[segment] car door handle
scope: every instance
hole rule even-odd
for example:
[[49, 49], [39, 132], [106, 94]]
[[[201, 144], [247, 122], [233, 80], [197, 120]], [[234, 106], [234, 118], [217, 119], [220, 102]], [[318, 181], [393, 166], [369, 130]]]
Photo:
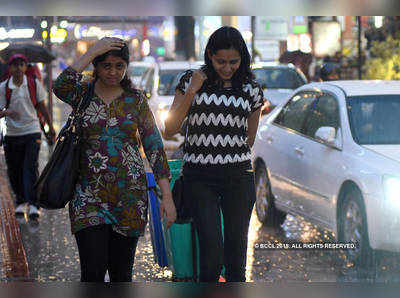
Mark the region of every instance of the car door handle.
[[299, 147], [295, 147], [294, 150], [298, 155], [303, 156], [304, 154], [304, 150], [303, 149]]
[[266, 139], [269, 144], [272, 144], [273, 140], [273, 138], [271, 137], [267, 137]]

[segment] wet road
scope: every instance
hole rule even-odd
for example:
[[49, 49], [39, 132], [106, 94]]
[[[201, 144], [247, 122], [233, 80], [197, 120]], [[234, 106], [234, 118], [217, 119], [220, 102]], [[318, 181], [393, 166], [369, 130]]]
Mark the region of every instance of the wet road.
[[[254, 248], [264, 243], [313, 242], [321, 242], [334, 241], [334, 235], [328, 231], [321, 230], [299, 217], [288, 216], [281, 228], [275, 229], [263, 226], [258, 220], [254, 209], [251, 220], [249, 234], [248, 257], [246, 275], [247, 281], [270, 282], [282, 281], [289, 282], [400, 282], [400, 258], [396, 255], [388, 253], [377, 253], [377, 263], [376, 270], [360, 270], [347, 261], [345, 252], [337, 250], [287, 250]], [[38, 222], [30, 221], [25, 218], [18, 218], [21, 236], [29, 267], [29, 279], [39, 281], [78, 281], [80, 276], [78, 252], [75, 241], [70, 231], [70, 226], [67, 209], [61, 210], [42, 210], [42, 215]], [[161, 268], [154, 263], [149, 232], [147, 228], [145, 236], [140, 239], [135, 260], [133, 281], [172, 281], [172, 272], [166, 268]], [[40, 168], [43, 168], [48, 155], [48, 147], [43, 144], [40, 156]]]
[[254, 247], [266, 243], [291, 243], [295, 242], [310, 243], [318, 243], [335, 242], [334, 234], [328, 231], [322, 230], [298, 217], [288, 216], [283, 225], [278, 229], [262, 226], [254, 211], [252, 217], [249, 235], [247, 279], [251, 281], [319, 282], [400, 282], [400, 258], [398, 254], [383, 252], [376, 252], [376, 266], [367, 270], [358, 268], [346, 258], [344, 250], [309, 249], [303, 250], [263, 249]]
[[[358, 269], [348, 262], [344, 251], [332, 250], [283, 250], [254, 248], [264, 243], [313, 242], [325, 242], [334, 240], [334, 235], [327, 231], [321, 230], [299, 217], [288, 216], [281, 228], [277, 229], [262, 226], [258, 220], [254, 209], [252, 217], [249, 234], [248, 257], [246, 275], [248, 281], [274, 282], [278, 281], [295, 282], [358, 282], [362, 281], [391, 282], [400, 282], [400, 260], [398, 256], [390, 253], [378, 253], [376, 270], [363, 271]], [[25, 218], [18, 218], [21, 236], [29, 267], [29, 279], [39, 281], [78, 281], [80, 276], [78, 252], [75, 241], [70, 231], [70, 226], [67, 209], [61, 210], [42, 210], [42, 215], [38, 221], [30, 221]], [[154, 263], [149, 232], [147, 228], [145, 236], [140, 239], [135, 260], [133, 281], [172, 281], [172, 272], [166, 268], [161, 268]], [[46, 157], [47, 146], [42, 146], [41, 159], [41, 168]]]
[[[322, 242], [333, 241], [334, 235], [330, 232], [318, 229], [301, 218], [289, 216], [280, 229], [274, 229], [262, 226], [254, 211], [252, 216], [249, 234], [248, 257], [246, 275], [248, 281], [257, 281], [274, 282], [278, 281], [293, 282], [358, 282], [362, 281], [391, 282], [400, 282], [400, 258], [396, 255], [388, 253], [377, 253], [377, 263], [376, 270], [360, 270], [347, 261], [345, 252], [336, 250], [279, 250], [254, 248], [264, 243], [311, 242]], [[42, 215], [38, 221], [30, 221], [25, 218], [18, 218], [21, 238], [29, 269], [29, 279], [37, 281], [78, 281], [80, 276], [78, 252], [75, 241], [70, 231], [70, 226], [67, 209], [61, 210], [42, 210]], [[154, 263], [152, 249], [148, 227], [144, 237], [140, 238], [135, 259], [133, 281], [172, 281], [172, 272], [166, 268], [161, 268]], [[58, 131], [70, 110], [58, 102], [55, 107], [54, 111]], [[48, 157], [48, 145], [43, 144], [40, 156], [40, 169], [42, 169]], [[3, 252], [3, 262], [9, 261]]]

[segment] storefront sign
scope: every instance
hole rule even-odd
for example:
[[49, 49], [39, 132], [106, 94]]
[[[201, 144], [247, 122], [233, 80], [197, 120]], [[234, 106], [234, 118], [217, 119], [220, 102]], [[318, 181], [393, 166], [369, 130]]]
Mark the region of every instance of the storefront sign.
[[0, 40], [11, 39], [20, 39], [31, 38], [34, 36], [35, 30], [31, 28], [19, 29], [11, 29], [7, 31], [4, 27], [0, 27]]
[[100, 39], [106, 36], [110, 36], [119, 37], [125, 39], [130, 39], [138, 34], [137, 30], [135, 29], [124, 30], [118, 29], [102, 29], [101, 27], [95, 26], [91, 26], [76, 24], [74, 30], [74, 35], [76, 39], [87, 38], [96, 38]]
[[322, 57], [327, 55], [331, 56], [335, 55], [336, 52], [341, 50], [341, 25], [337, 22], [313, 22], [313, 35], [314, 53], [316, 57]]
[[288, 33], [288, 21], [287, 17], [273, 16], [256, 16], [256, 36], [255, 34], [256, 39], [275, 40], [286, 40]]

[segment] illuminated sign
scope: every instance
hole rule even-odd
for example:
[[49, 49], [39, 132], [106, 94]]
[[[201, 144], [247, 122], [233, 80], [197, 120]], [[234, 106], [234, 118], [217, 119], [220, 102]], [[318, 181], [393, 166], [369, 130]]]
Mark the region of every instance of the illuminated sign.
[[50, 31], [50, 41], [53, 43], [60, 43], [64, 42], [67, 36], [67, 32], [65, 29], [55, 28]]
[[0, 42], [0, 50], [2, 50], [8, 47], [9, 45], [9, 43], [7, 42]]
[[148, 39], [145, 39], [142, 43], [142, 55], [144, 56], [148, 56], [150, 53], [150, 43]]
[[3, 27], [0, 27], [0, 40], [9, 39], [31, 38], [34, 36], [35, 30], [30, 28], [22, 29], [12, 29], [8, 31]]
[[110, 36], [119, 37], [123, 39], [129, 39], [137, 35], [137, 33], [138, 33], [136, 29], [131, 29], [127, 30], [115, 29], [106, 30], [101, 28], [97, 26], [92, 26], [82, 25], [76, 24], [74, 30], [74, 34], [75, 38], [79, 39], [84, 38], [96, 38], [100, 39], [106, 36]]
[[288, 35], [288, 18], [284, 16], [257, 16], [255, 25], [256, 29], [256, 39], [275, 40], [286, 40]]
[[332, 56], [338, 51], [340, 51], [341, 47], [341, 28], [339, 22], [313, 22], [312, 26], [314, 49], [314, 53], [316, 57], [323, 57], [327, 55]]

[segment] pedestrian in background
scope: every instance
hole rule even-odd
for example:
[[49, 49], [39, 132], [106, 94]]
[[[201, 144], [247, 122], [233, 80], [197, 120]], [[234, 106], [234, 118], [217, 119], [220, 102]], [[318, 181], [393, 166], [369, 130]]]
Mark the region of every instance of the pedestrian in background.
[[[253, 77], [250, 66], [251, 58], [243, 38], [238, 30], [232, 27], [221, 27], [210, 36], [204, 54], [205, 65], [199, 70], [185, 72], [177, 87], [175, 97], [166, 122], [166, 135], [171, 136], [178, 132], [185, 118], [188, 117], [188, 128], [183, 160], [184, 197], [190, 199], [193, 205], [193, 217], [200, 244], [200, 282], [217, 282], [223, 265], [225, 265], [227, 281], [245, 281], [245, 276], [248, 230], [251, 213], [256, 199], [253, 169], [251, 163], [251, 151], [259, 121], [261, 109], [264, 103], [263, 91]], [[220, 213], [222, 209], [224, 228], [224, 236], [222, 239]]]
[[[33, 187], [38, 178], [38, 160], [41, 143], [41, 127], [37, 114], [37, 110], [40, 111], [49, 127], [49, 131], [53, 142], [55, 138], [55, 132], [47, 109], [44, 103], [46, 97], [46, 93], [40, 81], [36, 78], [28, 78], [26, 74], [28, 67], [28, 60], [23, 54], [14, 54], [8, 59], [10, 77], [0, 84], [0, 117], [6, 117], [6, 135], [4, 139], [4, 150], [7, 167], [7, 171], [12, 189], [16, 197], [16, 204], [15, 213], [19, 216], [23, 215], [29, 206], [28, 212], [29, 218], [36, 218], [40, 215], [38, 206], [35, 205], [36, 199]], [[37, 103], [36, 108], [33, 102]], [[31, 98], [35, 95], [35, 99]]]
[[320, 70], [320, 77], [319, 81], [328, 81], [339, 80], [340, 78], [340, 66], [338, 63], [332, 62], [327, 62], [323, 64]]
[[91, 62], [94, 67], [94, 93], [84, 113], [83, 124], [83, 145], [81, 149], [80, 174], [74, 196], [69, 204], [69, 211], [72, 231], [77, 241], [81, 267], [81, 281], [92, 281], [103, 282], [107, 269], [111, 282], [132, 281], [132, 270], [138, 238], [143, 235], [147, 220], [148, 200], [146, 175], [143, 162], [140, 154], [136, 132], [139, 131], [146, 155], [162, 193], [161, 214], [166, 214], [168, 228], [175, 220], [176, 214], [169, 185], [170, 173], [161, 137], [146, 99], [142, 93], [132, 87], [126, 71], [129, 61], [129, 51], [125, 42], [118, 38], [107, 37], [100, 40], [70, 66], [61, 73], [54, 85], [54, 92], [58, 98], [76, 108], [88, 90], [88, 82], [81, 81], [82, 77], [81, 73]]

